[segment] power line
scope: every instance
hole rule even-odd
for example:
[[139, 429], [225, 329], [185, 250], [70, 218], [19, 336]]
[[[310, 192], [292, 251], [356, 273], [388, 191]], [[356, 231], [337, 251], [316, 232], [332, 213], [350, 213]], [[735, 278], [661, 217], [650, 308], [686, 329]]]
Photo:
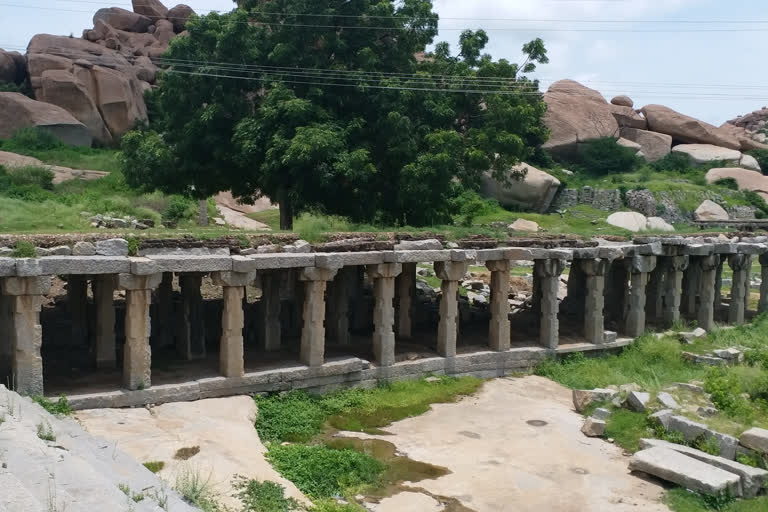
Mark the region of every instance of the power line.
[[[558, 28], [536, 27], [482, 27], [486, 31], [503, 32], [507, 31], [540, 32], [569, 32], [622, 33], [718, 33], [741, 32], [768, 32], [768, 28], [729, 28], [707, 29], [700, 28], [690, 29], [659, 28], [653, 29], [619, 28]], [[300, 28], [317, 28], [363, 30], [392, 31], [408, 31], [415, 30], [411, 27], [399, 27], [328, 24], [269, 22], [259, 21], [259, 25]], [[12, 4], [0, 3], [0, 6], [43, 10], [51, 11], [91, 13], [91, 11]], [[439, 31], [465, 31], [467, 27], [439, 27]], [[183, 17], [162, 17], [162, 19], [187, 19]], [[238, 23], [251, 24], [246, 21], [230, 21], [230, 23]], [[764, 21], [759, 23], [768, 24], [768, 21]], [[428, 17], [412, 19], [429, 19]], [[296, 16], [288, 14], [285, 16]]]

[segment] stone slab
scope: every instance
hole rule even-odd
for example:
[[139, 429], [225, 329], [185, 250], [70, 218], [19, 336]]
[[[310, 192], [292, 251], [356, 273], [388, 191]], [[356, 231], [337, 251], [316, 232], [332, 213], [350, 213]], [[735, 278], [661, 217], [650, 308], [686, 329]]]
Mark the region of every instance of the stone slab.
[[131, 272], [131, 266], [129, 258], [108, 256], [52, 256], [40, 258], [39, 262], [42, 274], [53, 275], [89, 275], [126, 273]]
[[0, 276], [4, 277], [7, 276], [11, 276], [16, 275], [16, 260], [12, 258], [0, 258]]
[[451, 250], [413, 250], [411, 251], [395, 251], [395, 262], [400, 263], [425, 263], [445, 261], [451, 261]]
[[337, 269], [346, 266], [357, 266], [373, 264], [377, 264], [394, 261], [396, 255], [391, 251], [368, 251], [370, 252], [328, 253], [315, 253], [315, 266], [328, 269]]
[[756, 427], [748, 430], [742, 434], [739, 440], [740, 444], [745, 447], [764, 454], [768, 454], [768, 430]]
[[39, 258], [19, 258], [15, 260], [16, 262], [16, 267], [15, 271], [16, 275], [21, 277], [34, 276], [38, 276], [43, 274], [42, 266]]
[[768, 480], [768, 471], [743, 464], [717, 456], [712, 455], [694, 448], [657, 439], [641, 439], [639, 445], [641, 449], [646, 449], [660, 447], [676, 451], [728, 472], [739, 476], [741, 480], [740, 485], [740, 491], [738, 496], [746, 498], [752, 498], [763, 488]]
[[734, 474], [715, 467], [673, 450], [661, 447], [655, 447], [637, 452], [631, 459], [629, 466], [630, 470], [643, 472], [676, 484], [688, 489], [710, 495], [720, 495], [729, 494], [733, 496], [737, 495], [740, 489], [740, 477]]
[[233, 271], [233, 262], [231, 257], [227, 256], [168, 256], [158, 255], [150, 258], [157, 266], [158, 271], [163, 272], [200, 272], [229, 271]]
[[245, 257], [241, 256], [232, 256], [232, 270], [236, 272], [249, 272], [261, 270], [297, 268], [311, 267], [315, 266], [315, 254], [311, 253], [280, 253], [276, 254], [258, 254]]
[[736, 450], [739, 443], [735, 437], [714, 431], [705, 425], [694, 421], [682, 416], [674, 415], [669, 417], [667, 430], [672, 431], [680, 432], [687, 441], [691, 442], [701, 437], [709, 438], [714, 437], [718, 442], [720, 446], [720, 456], [733, 460], [736, 455]]

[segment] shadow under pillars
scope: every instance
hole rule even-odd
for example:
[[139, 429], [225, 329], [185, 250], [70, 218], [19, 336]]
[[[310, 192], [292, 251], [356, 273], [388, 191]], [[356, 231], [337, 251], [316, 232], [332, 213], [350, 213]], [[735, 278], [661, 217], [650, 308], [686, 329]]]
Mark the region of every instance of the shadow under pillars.
[[395, 301], [396, 305], [395, 331], [399, 339], [410, 339], [413, 334], [413, 317], [414, 301], [416, 289], [416, 279], [417, 263], [404, 263], [402, 266], [402, 272], [396, 278], [395, 286], [396, 288], [396, 297]]
[[665, 274], [666, 274], [661, 256], [656, 266], [650, 273], [646, 287], [646, 300], [645, 304], [646, 314], [646, 319], [647, 323], [660, 324], [663, 320], [663, 298]]
[[205, 314], [201, 290], [203, 273], [185, 273], [179, 275], [179, 282], [181, 290], [181, 301], [177, 318], [178, 325], [177, 330], [176, 345], [179, 355], [185, 360], [201, 359], [206, 356], [205, 333]]
[[13, 351], [11, 318], [11, 299], [4, 295], [0, 295], [0, 383], [9, 387], [12, 379], [12, 359]]
[[614, 331], [623, 333], [629, 307], [630, 277], [630, 268], [625, 260], [616, 260], [610, 263], [606, 274], [606, 278], [604, 294], [604, 303], [605, 325]]
[[88, 330], [88, 298], [87, 294], [88, 284], [88, 280], [87, 276], [81, 275], [68, 275], [66, 287], [67, 295], [67, 306], [71, 321], [70, 344], [74, 346], [83, 346], [87, 345], [89, 335]]
[[354, 289], [357, 283], [358, 273], [358, 267], [341, 267], [334, 279], [328, 283], [326, 313], [326, 338], [328, 342], [334, 342], [340, 345], [349, 345], [351, 341], [351, 313], [352, 299], [356, 294]]

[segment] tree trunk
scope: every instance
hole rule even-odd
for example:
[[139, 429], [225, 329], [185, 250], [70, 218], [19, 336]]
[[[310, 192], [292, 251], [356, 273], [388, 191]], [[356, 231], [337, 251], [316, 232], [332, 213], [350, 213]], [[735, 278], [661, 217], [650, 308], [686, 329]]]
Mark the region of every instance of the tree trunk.
[[208, 200], [202, 199], [198, 201], [198, 222], [200, 226], [207, 226], [209, 222], [208, 218], [207, 201]]
[[293, 208], [288, 197], [287, 191], [283, 189], [278, 194], [278, 203], [280, 215], [280, 229], [289, 231], [293, 230]]

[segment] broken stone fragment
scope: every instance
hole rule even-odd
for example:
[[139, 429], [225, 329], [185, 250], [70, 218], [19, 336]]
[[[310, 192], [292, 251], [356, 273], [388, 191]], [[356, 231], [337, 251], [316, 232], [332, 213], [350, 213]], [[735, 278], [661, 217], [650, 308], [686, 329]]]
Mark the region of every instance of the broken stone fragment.
[[657, 395], [657, 399], [660, 403], [665, 409], [669, 409], [676, 410], [681, 408], [677, 402], [669, 393], [665, 392], [659, 392]]
[[574, 406], [577, 412], [582, 413], [592, 402], [610, 401], [619, 394], [616, 391], [608, 389], [601, 389], [588, 390], [573, 390], [572, 397]]
[[591, 417], [586, 419], [584, 424], [581, 430], [586, 436], [591, 437], [600, 437], [605, 434], [606, 426], [606, 421], [593, 417]]
[[657, 422], [664, 427], [666, 431], [669, 427], [669, 420], [673, 414], [673, 411], [669, 409], [665, 409], [657, 412], [651, 415], [650, 417], [652, 420]]
[[756, 427], [748, 430], [741, 435], [739, 442], [742, 446], [764, 454], [768, 454], [768, 430]]
[[647, 408], [647, 405], [650, 400], [650, 394], [646, 392], [634, 391], [628, 394], [627, 403], [629, 408], [637, 412], [646, 412]]
[[608, 409], [602, 408], [598, 408], [593, 412], [592, 417], [593, 418], [600, 420], [607, 420], [610, 415], [611, 415], [611, 411]]
[[744, 355], [742, 351], [735, 348], [729, 348], [725, 349], [715, 350], [714, 349], [713, 354], [719, 358], [723, 359], [732, 364], [734, 364], [742, 362], [744, 358]]

